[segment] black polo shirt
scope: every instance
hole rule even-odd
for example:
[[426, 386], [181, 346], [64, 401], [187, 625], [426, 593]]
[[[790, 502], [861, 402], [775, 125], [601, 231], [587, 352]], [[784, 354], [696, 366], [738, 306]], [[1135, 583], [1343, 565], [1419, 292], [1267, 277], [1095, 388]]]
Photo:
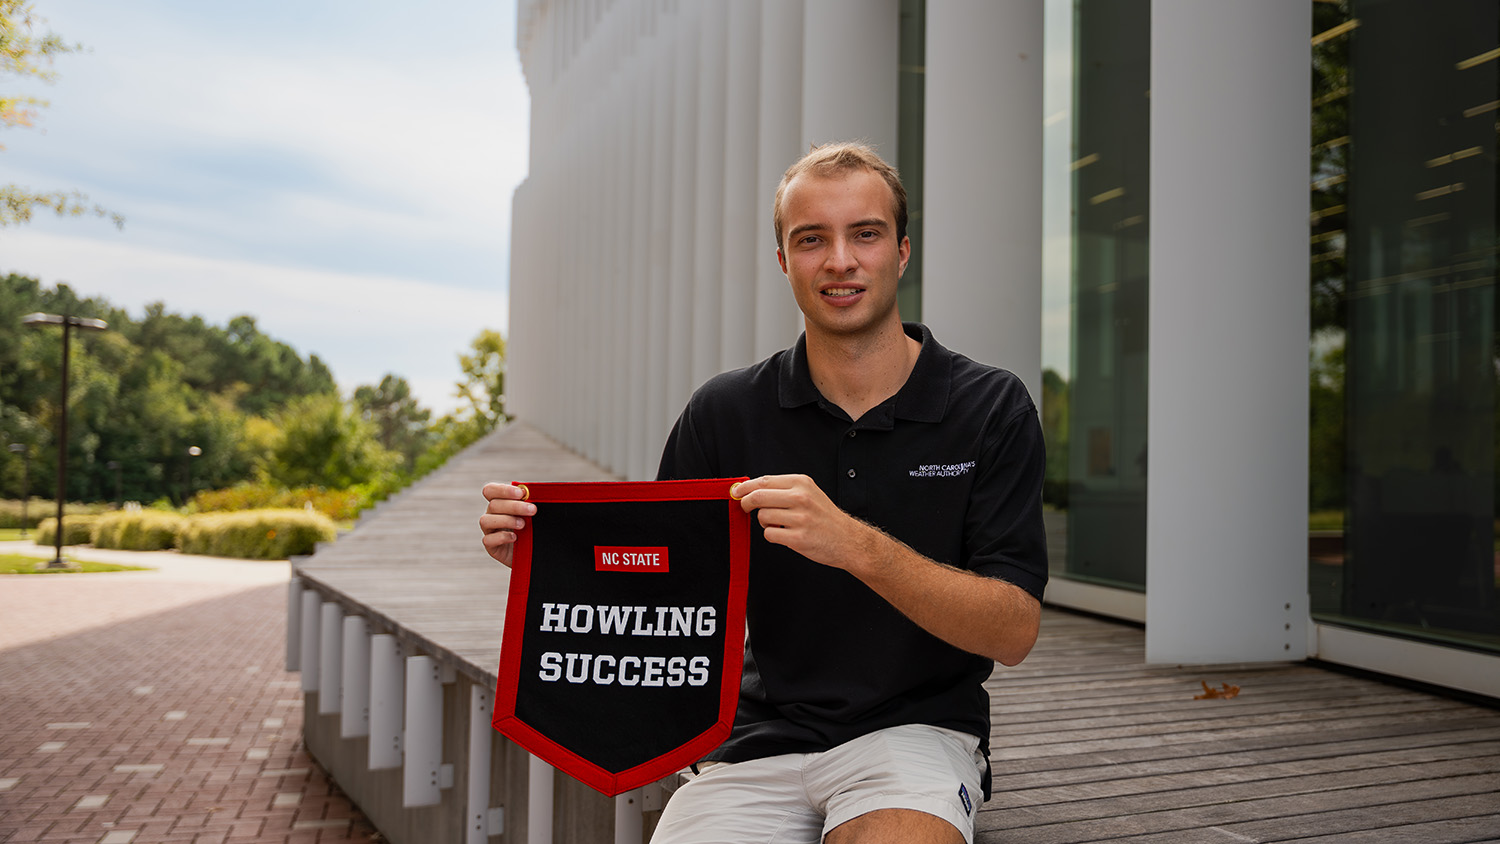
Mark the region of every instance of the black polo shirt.
[[[819, 393], [810, 376], [803, 337], [795, 346], [751, 367], [718, 375], [696, 391], [674, 427], [661, 458], [659, 480], [805, 473], [843, 510], [882, 529], [931, 559], [1016, 584], [1040, 600], [1048, 576], [1040, 496], [1045, 460], [1037, 411], [1020, 380], [1006, 371], [978, 363], [941, 346], [924, 326], [909, 322], [904, 330], [923, 344], [912, 374], [897, 394], [855, 421]], [[738, 761], [785, 753], [821, 751], [878, 729], [909, 723], [930, 724], [978, 735], [987, 751], [989, 701], [982, 685], [993, 669], [993, 660], [954, 648], [919, 628], [852, 575], [766, 542], [758, 528], [752, 538], [746, 665], [733, 735], [709, 758]]]

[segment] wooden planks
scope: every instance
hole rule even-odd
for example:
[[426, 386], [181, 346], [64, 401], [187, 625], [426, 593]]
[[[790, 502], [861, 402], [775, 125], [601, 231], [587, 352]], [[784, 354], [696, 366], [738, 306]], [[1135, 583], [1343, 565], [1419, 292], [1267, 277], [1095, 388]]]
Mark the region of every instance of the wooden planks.
[[[1471, 841], [1500, 840], [1500, 711], [1304, 664], [1197, 666], [1145, 665], [1143, 632], [1138, 628], [1049, 608], [1045, 611], [1041, 639], [1028, 661], [1012, 669], [998, 668], [991, 682], [994, 797], [979, 810], [977, 842], [1063, 844], [1067, 842]], [[1240, 685], [1240, 695], [1229, 700], [1195, 700], [1204, 683]]]
[[480, 544], [479, 515], [484, 511], [480, 488], [488, 481], [595, 481], [616, 479], [524, 423], [513, 423], [494, 432], [450, 460], [448, 464], [365, 515], [354, 530], [308, 558], [294, 562], [295, 572], [331, 600], [338, 600], [387, 631], [493, 689], [500, 652], [509, 570], [489, 558]]
[[[1048, 608], [1038, 646], [1021, 666], [997, 669], [991, 682], [994, 797], [979, 810], [977, 840], [983, 844], [1107, 841], [1144, 842], [1500, 842], [1500, 711], [1304, 664], [1181, 666], [1144, 664], [1144, 635], [1140, 628]], [[358, 530], [295, 566], [311, 585], [492, 687], [498, 658], [508, 571], [486, 557], [479, 543], [480, 485], [489, 480], [611, 480], [606, 473], [526, 425], [515, 424], [496, 432], [361, 521]], [[1241, 694], [1231, 700], [1193, 700], [1205, 683], [1239, 685]]]

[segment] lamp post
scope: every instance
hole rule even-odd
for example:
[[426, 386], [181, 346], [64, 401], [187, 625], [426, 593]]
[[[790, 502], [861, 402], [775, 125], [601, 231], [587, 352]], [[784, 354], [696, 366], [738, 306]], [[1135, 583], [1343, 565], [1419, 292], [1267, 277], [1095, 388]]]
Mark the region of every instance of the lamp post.
[[23, 462], [23, 487], [21, 525], [21, 538], [26, 538], [28, 526], [29, 474], [29, 448], [23, 443], [13, 443], [8, 446], [8, 451], [22, 456]]
[[195, 445], [190, 447], [187, 452], [189, 456], [188, 467], [188, 487], [184, 502], [185, 505], [192, 500], [194, 493], [194, 471], [193, 464], [195, 459], [202, 454], [201, 448]]
[[71, 328], [102, 331], [108, 328], [107, 323], [102, 320], [37, 312], [26, 316], [21, 321], [26, 325], [36, 326], [49, 325], [61, 325], [63, 329], [61, 367], [57, 457], [58, 467], [57, 476], [55, 549], [55, 558], [44, 566], [49, 569], [68, 568], [62, 554], [64, 530], [64, 506], [66, 494], [66, 481], [68, 434], [68, 396]]

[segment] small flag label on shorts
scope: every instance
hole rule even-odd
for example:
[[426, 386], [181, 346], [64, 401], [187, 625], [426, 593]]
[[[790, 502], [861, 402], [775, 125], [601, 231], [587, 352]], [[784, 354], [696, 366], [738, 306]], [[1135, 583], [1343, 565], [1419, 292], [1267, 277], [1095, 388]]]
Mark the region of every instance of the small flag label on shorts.
[[972, 804], [965, 785], [961, 784], [958, 793], [964, 807], [966, 815], [971, 814], [972, 812]]

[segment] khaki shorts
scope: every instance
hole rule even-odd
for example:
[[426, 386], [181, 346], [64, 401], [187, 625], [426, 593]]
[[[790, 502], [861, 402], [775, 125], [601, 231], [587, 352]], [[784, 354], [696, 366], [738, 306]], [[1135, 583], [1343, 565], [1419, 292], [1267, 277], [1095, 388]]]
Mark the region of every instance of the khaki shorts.
[[863, 814], [882, 809], [910, 809], [945, 818], [973, 844], [975, 812], [982, 797], [980, 784], [986, 761], [978, 751], [979, 737], [925, 725], [906, 725], [876, 732], [821, 753], [784, 755], [736, 763], [700, 763], [700, 774], [678, 789], [669, 801], [651, 842], [661, 844], [817, 844], [828, 831]]

